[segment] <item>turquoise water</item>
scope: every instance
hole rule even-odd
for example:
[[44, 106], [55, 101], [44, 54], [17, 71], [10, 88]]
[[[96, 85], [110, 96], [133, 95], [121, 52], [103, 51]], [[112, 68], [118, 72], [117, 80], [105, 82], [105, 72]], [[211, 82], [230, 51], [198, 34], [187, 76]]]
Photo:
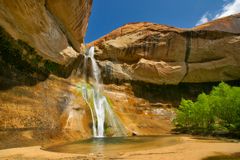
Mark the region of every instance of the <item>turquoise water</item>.
[[46, 150], [56, 152], [85, 154], [94, 153], [111, 154], [122, 153], [147, 149], [159, 148], [160, 147], [172, 145], [179, 143], [180, 143], [180, 138], [177, 136], [161, 136], [145, 137], [141, 137], [138, 136], [134, 137], [113, 137], [97, 138], [87, 139], [89, 140], [77, 141], [72, 143], [56, 146], [51, 147], [46, 149]]

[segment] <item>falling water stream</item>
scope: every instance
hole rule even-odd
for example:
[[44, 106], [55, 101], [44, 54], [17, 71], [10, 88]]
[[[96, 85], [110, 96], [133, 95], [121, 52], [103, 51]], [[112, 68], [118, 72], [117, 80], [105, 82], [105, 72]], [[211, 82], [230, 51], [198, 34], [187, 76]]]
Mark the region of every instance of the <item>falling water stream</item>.
[[[104, 137], [105, 135], [105, 127], [107, 123], [112, 129], [114, 133], [114, 136], [121, 136], [125, 135], [125, 132], [123, 127], [116, 116], [112, 110], [108, 100], [102, 93], [103, 89], [101, 88], [100, 81], [101, 77], [100, 74], [100, 70], [98, 66], [94, 57], [94, 47], [92, 47], [85, 53], [84, 57], [83, 72], [83, 77], [85, 81], [84, 83], [79, 86], [81, 90], [82, 95], [84, 99], [88, 105], [91, 111], [93, 125], [92, 126], [93, 132], [93, 136], [96, 137]], [[91, 62], [91, 68], [93, 81], [93, 85], [87, 83], [87, 79], [88, 65], [89, 59]]]
[[[98, 66], [94, 57], [94, 47], [91, 47], [84, 56], [84, 61], [83, 68], [80, 68], [83, 74], [84, 82], [77, 85], [78, 90], [89, 107], [91, 112], [92, 122], [93, 138], [82, 141], [82, 140], [70, 143], [43, 148], [49, 151], [67, 153], [75, 153], [79, 154], [98, 153], [106, 155], [114, 155], [127, 152], [135, 151], [152, 148], [173, 145], [181, 142], [178, 136], [139, 137], [137, 136], [131, 137], [127, 137], [125, 129], [118, 119], [117, 115], [113, 111], [109, 99], [103, 95], [104, 90], [100, 82], [101, 78], [100, 74], [100, 70]], [[110, 127], [113, 132], [112, 137], [108, 137], [107, 131]], [[76, 116], [77, 110], [69, 113], [69, 118]], [[92, 71], [91, 72], [91, 77], [88, 77], [88, 72]], [[91, 78], [90, 82], [87, 80]]]

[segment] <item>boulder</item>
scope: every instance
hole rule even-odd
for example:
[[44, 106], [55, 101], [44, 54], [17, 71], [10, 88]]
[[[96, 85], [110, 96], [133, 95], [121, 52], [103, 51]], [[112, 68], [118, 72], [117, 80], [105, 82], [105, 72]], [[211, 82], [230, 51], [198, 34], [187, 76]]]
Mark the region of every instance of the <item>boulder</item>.
[[184, 62], [173, 62], [167, 63], [163, 61], [156, 62], [154, 61], [142, 59], [136, 64], [132, 65], [129, 71], [131, 76], [134, 77], [131, 79], [135, 80], [142, 81], [150, 83], [163, 84], [176, 84], [180, 82], [186, 73], [186, 66]]
[[103, 61], [99, 63], [103, 70], [103, 77], [104, 79], [108, 79], [124, 81], [141, 81], [149, 83], [162, 84], [177, 84], [182, 80], [186, 73], [186, 66], [184, 62], [169, 62], [167, 63], [163, 61], [159, 61], [159, 62], [155, 61], [147, 60], [143, 58], [141, 59], [140, 59], [138, 63], [130, 65], [126, 64], [120, 65], [122, 64], [115, 64], [109, 61]]

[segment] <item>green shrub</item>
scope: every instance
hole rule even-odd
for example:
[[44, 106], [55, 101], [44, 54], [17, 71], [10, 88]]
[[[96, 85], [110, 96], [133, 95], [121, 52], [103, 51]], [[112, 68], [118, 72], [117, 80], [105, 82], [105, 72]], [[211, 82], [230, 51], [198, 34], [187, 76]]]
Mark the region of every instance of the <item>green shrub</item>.
[[213, 89], [208, 96], [204, 93], [200, 94], [195, 102], [188, 100], [182, 99], [181, 103], [178, 110], [177, 109], [176, 117], [174, 121], [178, 129], [182, 129], [195, 132], [195, 131], [200, 132], [214, 132], [218, 131], [223, 132], [240, 132], [240, 87], [232, 87], [223, 82], [218, 85], [218, 86], [213, 88]]

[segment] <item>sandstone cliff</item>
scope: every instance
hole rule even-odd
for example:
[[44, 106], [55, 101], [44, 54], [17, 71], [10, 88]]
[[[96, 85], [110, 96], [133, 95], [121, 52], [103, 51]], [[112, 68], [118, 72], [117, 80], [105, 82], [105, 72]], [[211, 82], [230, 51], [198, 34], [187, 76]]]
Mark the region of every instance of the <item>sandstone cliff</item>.
[[226, 17], [214, 20], [209, 22], [195, 27], [193, 30], [216, 30], [228, 32], [233, 33], [240, 33], [240, 14], [237, 14], [233, 15]]
[[127, 24], [115, 30], [103, 37], [89, 44], [89, 46], [94, 45], [97, 49], [97, 58], [104, 71], [103, 74], [107, 80], [134, 81], [139, 81], [162, 85], [163, 84], [172, 84], [176, 85], [182, 82], [192, 83], [211, 82], [234, 80], [240, 79], [240, 33], [239, 29], [240, 27], [239, 18], [240, 14], [217, 20], [192, 29], [181, 29], [168, 26], [144, 22]]
[[[75, 138], [87, 137], [91, 136], [91, 117], [89, 108], [82, 97], [77, 85], [82, 80], [77, 77], [72, 77], [65, 79], [54, 76], [68, 77], [79, 65], [82, 60], [79, 50], [86, 30], [88, 18], [91, 10], [92, 0], [33, 0], [29, 1], [23, 0], [0, 0], [0, 148], [11, 147], [11, 144], [18, 140], [19, 145], [24, 145], [42, 142], [46, 139], [64, 139], [71, 140]], [[216, 82], [224, 80], [238, 80], [240, 76], [240, 45], [239, 14], [202, 25], [192, 29], [181, 29], [173, 27], [145, 22], [127, 24], [88, 45], [96, 45], [96, 58], [101, 68], [104, 81], [111, 83], [120, 82], [122, 83], [105, 85], [104, 93], [112, 102], [114, 110], [125, 126], [129, 134], [150, 135], [169, 133], [171, 128], [171, 119], [174, 115], [171, 106], [177, 106], [182, 98], [195, 98], [199, 93], [210, 90], [215, 83], [207, 84], [201, 84], [201, 82]], [[69, 116], [72, 123], [66, 123]], [[71, 118], [71, 113], [77, 115]]]
[[[83, 40], [86, 28], [92, 1], [78, 0], [64, 0], [28, 1], [18, 0], [14, 1], [0, 0], [0, 89], [0, 149], [5, 148], [29, 145], [41, 145], [45, 142], [60, 142], [65, 140], [70, 141], [82, 138], [87, 138], [92, 136], [92, 124], [90, 110], [88, 106], [85, 102], [77, 85], [82, 80], [78, 77], [73, 76], [69, 77], [73, 69], [77, 68], [82, 57], [77, 52]], [[170, 132], [171, 126], [170, 118], [174, 115], [170, 108], [160, 108], [156, 105], [152, 107], [148, 101], [140, 98], [135, 97], [132, 87], [126, 84], [122, 86], [112, 85], [105, 86], [104, 94], [111, 100], [113, 109], [119, 117], [126, 128], [128, 134], [141, 135], [151, 135], [162, 134]], [[68, 79], [64, 79], [60, 77], [68, 77]], [[108, 132], [110, 127], [106, 125]]]
[[[74, 92], [74, 84], [69, 81], [62, 78], [51, 75], [51, 73], [63, 77], [68, 77], [71, 73], [74, 67], [77, 67], [80, 59], [79, 50], [84, 38], [92, 5], [92, 0], [0, 0], [0, 138], [0, 148], [6, 147], [26, 145], [33, 145], [40, 142], [42, 143], [45, 139], [57, 138], [66, 135], [62, 132], [68, 132], [68, 130], [61, 132], [65, 125], [68, 113], [75, 105], [80, 105], [84, 110], [84, 105], [79, 101], [77, 93]], [[67, 139], [74, 137], [88, 137], [92, 134], [88, 125], [90, 121], [87, 107], [84, 112], [79, 111], [78, 113], [82, 118], [85, 123], [79, 129], [79, 126], [74, 126], [77, 133], [69, 136]]]
[[0, 0], [0, 26], [4, 28], [15, 40], [21, 40], [25, 42], [37, 51], [37, 54], [41, 56], [45, 59], [47, 59], [57, 63], [65, 65], [71, 63], [79, 54], [78, 52], [86, 31], [88, 19], [91, 11], [92, 0], [84, 1], [86, 0], [71, 0], [67, 1], [63, 0], [33, 0], [29, 1], [21, 0]]

